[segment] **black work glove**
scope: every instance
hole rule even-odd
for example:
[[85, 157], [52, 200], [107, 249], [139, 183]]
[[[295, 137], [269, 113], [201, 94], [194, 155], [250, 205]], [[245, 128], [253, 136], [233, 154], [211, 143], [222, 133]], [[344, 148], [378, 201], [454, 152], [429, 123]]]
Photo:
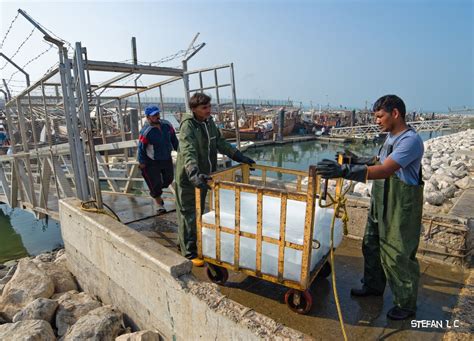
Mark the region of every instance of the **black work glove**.
[[209, 175], [202, 173], [200, 173], [198, 168], [195, 166], [188, 169], [187, 168], [188, 177], [190, 181], [194, 186], [203, 190], [208, 189], [206, 190], [210, 190], [212, 188], [206, 182], [212, 179]]
[[[343, 163], [348, 163], [354, 165], [366, 165], [370, 166], [375, 165], [377, 161], [377, 157], [376, 156], [368, 157], [359, 156], [356, 154], [346, 149], [345, 148], [344, 153], [342, 153], [344, 159]], [[337, 161], [338, 159], [338, 154], [337, 153], [335, 157]]]
[[234, 154], [232, 159], [237, 162], [242, 163], [244, 163], [250, 165], [257, 163], [252, 159], [243, 155], [238, 149]]
[[317, 164], [316, 174], [317, 174], [326, 179], [337, 178], [341, 177], [349, 180], [353, 180], [359, 182], [366, 182], [367, 176], [367, 169], [368, 169], [366, 165], [355, 165], [343, 164], [341, 165], [334, 161], [329, 159], [325, 159]]

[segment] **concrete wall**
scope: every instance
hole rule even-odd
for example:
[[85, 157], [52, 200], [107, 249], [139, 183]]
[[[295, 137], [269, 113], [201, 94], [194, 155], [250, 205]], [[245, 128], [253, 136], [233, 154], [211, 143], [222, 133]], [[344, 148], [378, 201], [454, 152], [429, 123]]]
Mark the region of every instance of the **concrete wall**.
[[166, 339], [191, 340], [202, 339], [237, 340], [252, 340], [264, 338], [281, 338], [300, 339], [305, 338], [304, 334], [285, 327], [268, 318], [249, 309], [223, 296], [214, 284], [198, 282], [191, 273], [192, 263], [186, 259], [135, 231], [105, 215], [91, 213], [80, 210], [80, 202], [75, 199], [65, 199], [60, 201], [60, 216], [62, 236], [65, 244], [70, 270], [76, 277], [83, 290], [98, 296], [105, 304], [113, 304], [125, 313], [128, 322], [136, 328], [156, 330]]

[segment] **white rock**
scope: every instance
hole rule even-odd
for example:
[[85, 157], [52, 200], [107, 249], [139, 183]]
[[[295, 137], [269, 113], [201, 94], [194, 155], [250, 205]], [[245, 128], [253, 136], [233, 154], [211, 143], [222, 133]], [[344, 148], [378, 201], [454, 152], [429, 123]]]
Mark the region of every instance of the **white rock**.
[[74, 291], [66, 292], [58, 298], [59, 305], [57, 309], [55, 321], [56, 321], [56, 326], [58, 330], [58, 336], [63, 336], [67, 331], [69, 327], [73, 325], [83, 316], [89, 312], [101, 306], [100, 302], [90, 295], [84, 292], [78, 293]]
[[15, 314], [31, 302], [38, 298], [50, 298], [54, 292], [54, 286], [53, 282], [43, 271], [39, 269], [33, 261], [25, 258], [20, 261], [13, 277], [6, 285], [0, 298], [0, 311], [4, 312], [5, 316], [11, 320]]
[[426, 202], [427, 202], [432, 205], [436, 205], [437, 206], [442, 205], [445, 199], [444, 195], [440, 192], [430, 192], [432, 193], [428, 193], [425, 197]]
[[462, 189], [466, 189], [471, 187], [473, 186], [473, 182], [471, 178], [468, 176], [465, 177], [455, 182], [455, 184], [458, 188]]
[[57, 251], [56, 255], [56, 259], [60, 258], [61, 256], [65, 255], [65, 249], [61, 249]]
[[443, 181], [449, 184], [453, 184], [455, 180], [451, 177], [444, 175], [434, 174], [430, 180], [431, 181], [438, 184], [438, 188], [440, 183]]
[[5, 262], [3, 265], [8, 268], [10, 268], [17, 265], [19, 262], [19, 260], [12, 260]]
[[119, 334], [122, 328], [123, 322], [122, 317], [122, 313], [112, 306], [104, 306], [93, 310], [80, 318], [68, 331], [63, 340], [65, 341], [88, 340], [113, 341]]
[[441, 191], [442, 190], [449, 187], [451, 184], [444, 180], [443, 180], [438, 183], [438, 187]]
[[56, 310], [58, 304], [55, 300], [43, 298], [39, 298], [29, 304], [14, 316], [12, 321], [16, 322], [24, 320], [44, 320], [51, 323]]
[[159, 334], [155, 332], [148, 330], [144, 330], [146, 331], [140, 331], [133, 333], [129, 333], [118, 336], [115, 340], [116, 341], [160, 341], [161, 339]]
[[431, 164], [431, 166], [433, 170], [437, 170], [440, 166], [442, 163], [442, 161], [438, 159], [432, 159]]
[[456, 186], [450, 184], [448, 187], [442, 189], [441, 191], [446, 198], [450, 198], [454, 197], [454, 195], [456, 191]]
[[50, 324], [43, 320], [27, 320], [14, 323], [9, 323], [0, 325], [0, 340], [9, 340], [14, 341], [18, 340], [29, 341], [52, 341], [56, 340], [54, 333]]
[[42, 270], [53, 280], [55, 293], [60, 293], [78, 289], [77, 285], [72, 275], [69, 271], [66, 266], [66, 259], [62, 256], [64, 258], [59, 258], [52, 262], [46, 262], [36, 261], [38, 267]]
[[355, 184], [354, 189], [354, 193], [360, 194], [363, 197], [370, 197], [371, 194], [372, 184], [371, 182], [366, 184], [364, 183], [359, 182]]
[[424, 193], [427, 194], [431, 192], [435, 192], [439, 190], [438, 189], [436, 185], [432, 182], [429, 181], [425, 183], [424, 189]]
[[8, 269], [6, 274], [0, 279], [0, 284], [4, 285], [8, 283], [11, 279], [15, 273], [16, 271], [17, 266], [15, 263], [15, 265], [9, 268], [5, 268]]
[[37, 255], [34, 259], [43, 262], [51, 262], [53, 259], [53, 255], [50, 253], [45, 253]]
[[432, 172], [427, 172], [423, 171], [423, 180], [426, 180], [424, 181], [431, 179], [431, 178], [433, 174]]

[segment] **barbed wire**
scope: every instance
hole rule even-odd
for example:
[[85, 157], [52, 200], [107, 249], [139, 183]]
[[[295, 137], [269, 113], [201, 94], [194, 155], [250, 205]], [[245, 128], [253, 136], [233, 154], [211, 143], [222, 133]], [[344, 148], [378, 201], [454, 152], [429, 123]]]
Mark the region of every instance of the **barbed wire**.
[[4, 36], [0, 45], [0, 49], [2, 49], [5, 41], [13, 25], [17, 19], [19, 15], [19, 11], [11, 22], [8, 29], [7, 30], [6, 34]]
[[162, 59], [152, 62], [140, 62], [143, 64], [147, 64], [151, 66], [156, 66], [185, 56], [189, 53], [191, 53], [195, 51], [202, 44], [197, 44], [199, 45], [194, 45], [191, 49], [181, 50], [180, 50], [174, 54], [164, 57]]
[[[35, 28], [33, 28], [29, 34], [23, 41], [19, 46], [12, 56], [8, 58], [12, 60], [18, 54], [21, 49], [30, 38], [33, 34], [35, 30]], [[8, 60], [0, 69], [1, 70], [2, 70], [9, 64]]]
[[[45, 54], [51, 50], [54, 46], [53, 44], [49, 44], [49, 47], [45, 50], [40, 53], [36, 56], [31, 59], [26, 63], [22, 66], [22, 70], [23, 69], [30, 64]], [[15, 75], [19, 72], [21, 71], [17, 70], [12, 74], [7, 82], [7, 86], [9, 83]]]
[[11, 82], [16, 83], [26, 83], [26, 81], [24, 80], [11, 80]]

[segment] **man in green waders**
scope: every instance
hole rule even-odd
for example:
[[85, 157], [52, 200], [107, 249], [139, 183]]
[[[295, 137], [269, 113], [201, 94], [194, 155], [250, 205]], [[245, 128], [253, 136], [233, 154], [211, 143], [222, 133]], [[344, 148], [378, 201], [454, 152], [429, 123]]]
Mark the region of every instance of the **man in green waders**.
[[324, 160], [318, 164], [317, 173], [324, 178], [335, 178], [340, 177], [361, 182], [373, 180], [371, 204], [362, 247], [364, 258], [364, 275], [362, 289], [351, 289], [351, 295], [361, 297], [382, 295], [387, 281], [393, 293], [394, 305], [387, 313], [387, 317], [394, 320], [406, 319], [415, 315], [418, 285], [420, 275], [419, 266], [416, 256], [420, 236], [423, 201], [423, 184], [421, 170], [421, 162], [424, 150], [423, 142], [419, 135], [405, 123], [405, 103], [396, 95], [386, 95], [377, 100], [373, 108], [376, 121], [382, 131], [389, 133], [377, 157], [363, 158], [350, 153], [351, 164], [339, 165], [332, 160]]
[[201, 188], [201, 207], [204, 207], [205, 199], [209, 186], [207, 182], [212, 178], [208, 175], [217, 170], [217, 152], [224, 154], [239, 163], [254, 164], [253, 160], [245, 156], [224, 139], [211, 116], [211, 99], [208, 95], [201, 93], [196, 93], [190, 98], [189, 105], [193, 114], [185, 114], [180, 122], [179, 141], [179, 146], [176, 167], [176, 203], [178, 222], [179, 247], [183, 256], [192, 260], [194, 266], [203, 266], [203, 260], [197, 258], [196, 232], [195, 187]]

